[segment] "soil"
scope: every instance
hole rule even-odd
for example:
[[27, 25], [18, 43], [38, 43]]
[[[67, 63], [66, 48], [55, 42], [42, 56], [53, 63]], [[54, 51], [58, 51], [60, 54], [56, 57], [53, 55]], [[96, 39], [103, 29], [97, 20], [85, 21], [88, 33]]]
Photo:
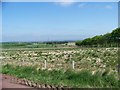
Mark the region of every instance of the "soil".
[[13, 88], [23, 88], [21, 89], [26, 88], [31, 88], [33, 90], [37, 90], [40, 89], [38, 90], [45, 88], [49, 90], [64, 90], [63, 87], [58, 87], [44, 84], [40, 85], [36, 83], [34, 83], [25, 79], [20, 79], [14, 76], [12, 76], [4, 74], [0, 74], [0, 89], [3, 89], [4, 90], [4, 88], [10, 88], [8, 89]]
[[[18, 84], [17, 82], [14, 81], [16, 79], [17, 80], [17, 78], [16, 77], [10, 76], [9, 75], [5, 75], [5, 74], [0, 74], [1, 78], [0, 78], [0, 86], [1, 86], [1, 88], [33, 88], [34, 87], [26, 86], [26, 85]], [[14, 79], [14, 80], [13, 79]]]

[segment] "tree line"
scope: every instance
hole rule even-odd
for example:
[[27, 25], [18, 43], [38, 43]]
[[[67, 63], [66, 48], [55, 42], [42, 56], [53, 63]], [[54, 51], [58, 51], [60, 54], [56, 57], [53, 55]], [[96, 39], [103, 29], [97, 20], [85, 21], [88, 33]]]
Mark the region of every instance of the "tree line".
[[120, 46], [119, 42], [120, 44], [120, 28], [118, 28], [114, 29], [111, 33], [107, 33], [103, 35], [98, 35], [91, 38], [87, 38], [81, 41], [76, 41], [76, 45], [79, 46], [116, 46], [114, 47], [119, 46]]

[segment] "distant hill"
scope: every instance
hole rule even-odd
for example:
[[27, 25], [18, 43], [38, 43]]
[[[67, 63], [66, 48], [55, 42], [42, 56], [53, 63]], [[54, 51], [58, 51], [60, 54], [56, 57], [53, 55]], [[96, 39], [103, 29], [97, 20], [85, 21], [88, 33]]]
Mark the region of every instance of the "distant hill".
[[119, 46], [120, 40], [120, 28], [116, 28], [116, 29], [111, 32], [112, 33], [107, 33], [103, 35], [98, 35], [91, 38], [87, 38], [81, 41], [77, 41], [76, 44], [78, 46], [88, 46], [86, 45], [93, 46]]

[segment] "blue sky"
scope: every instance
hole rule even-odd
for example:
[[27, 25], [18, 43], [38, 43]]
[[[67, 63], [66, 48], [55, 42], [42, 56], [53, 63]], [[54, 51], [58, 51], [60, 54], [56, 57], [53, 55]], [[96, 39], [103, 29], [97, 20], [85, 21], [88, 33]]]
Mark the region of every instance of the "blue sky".
[[67, 3], [63, 3], [59, 2], [55, 3], [45, 2], [36, 2], [38, 3], [28, 2], [6, 2], [2, 3], [2, 18], [3, 34], [3, 41], [45, 41], [50, 40], [48, 41], [55, 40], [79, 40], [97, 35], [104, 34], [108, 32], [110, 32], [114, 29], [118, 27], [118, 3], [116, 2], [91, 2]]

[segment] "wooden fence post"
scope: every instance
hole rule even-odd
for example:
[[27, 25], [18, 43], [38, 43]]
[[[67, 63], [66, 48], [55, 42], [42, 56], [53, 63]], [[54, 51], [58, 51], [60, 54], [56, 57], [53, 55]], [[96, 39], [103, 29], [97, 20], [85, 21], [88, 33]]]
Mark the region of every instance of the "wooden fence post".
[[46, 67], [46, 59], [44, 62], [44, 67], [46, 70], [47, 65]]
[[72, 61], [72, 66], [73, 70], [75, 67], [75, 63], [76, 62]]

